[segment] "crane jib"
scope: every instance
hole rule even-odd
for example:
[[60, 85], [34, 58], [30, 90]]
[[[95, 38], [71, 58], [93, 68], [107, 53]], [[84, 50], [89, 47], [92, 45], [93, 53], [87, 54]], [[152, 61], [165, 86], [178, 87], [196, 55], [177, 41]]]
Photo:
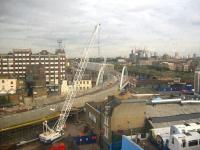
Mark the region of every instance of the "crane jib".
[[72, 83], [73, 83], [72, 89], [69, 91], [69, 95], [68, 93], [67, 96], [64, 102], [63, 106], [61, 110], [60, 116], [53, 128], [50, 128], [47, 123], [47, 121], [46, 120], [43, 124], [43, 133], [40, 134], [39, 137], [42, 142], [46, 143], [50, 141], [52, 142], [54, 140], [60, 137], [63, 133], [63, 129], [65, 125], [65, 123], [68, 117], [74, 101], [74, 97], [76, 96], [77, 90], [76, 83], [80, 81], [80, 79], [81, 81], [83, 76], [89, 60], [88, 54], [90, 49], [94, 46], [95, 41], [97, 37], [100, 24], [98, 24], [95, 28], [93, 32], [89, 41], [88, 47], [84, 49], [83, 56], [79, 63]]

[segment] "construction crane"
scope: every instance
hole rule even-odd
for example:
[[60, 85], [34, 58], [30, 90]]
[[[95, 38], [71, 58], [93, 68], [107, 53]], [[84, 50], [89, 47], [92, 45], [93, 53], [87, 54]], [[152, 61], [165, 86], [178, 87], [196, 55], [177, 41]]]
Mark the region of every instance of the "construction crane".
[[64, 134], [63, 130], [65, 125], [65, 123], [68, 117], [74, 101], [77, 91], [77, 83], [81, 80], [83, 76], [89, 60], [88, 55], [90, 49], [94, 46], [96, 38], [97, 38], [100, 25], [99, 23], [95, 28], [89, 41], [88, 47], [84, 49], [83, 56], [80, 61], [77, 68], [73, 81], [72, 89], [69, 91], [69, 95], [68, 93], [66, 99], [64, 102], [63, 106], [61, 110], [60, 116], [59, 118], [53, 127], [54, 128], [50, 128], [48, 125], [47, 121], [44, 121], [43, 124], [43, 134], [42, 132], [39, 136], [40, 141], [41, 141], [45, 143], [50, 143], [59, 138]]

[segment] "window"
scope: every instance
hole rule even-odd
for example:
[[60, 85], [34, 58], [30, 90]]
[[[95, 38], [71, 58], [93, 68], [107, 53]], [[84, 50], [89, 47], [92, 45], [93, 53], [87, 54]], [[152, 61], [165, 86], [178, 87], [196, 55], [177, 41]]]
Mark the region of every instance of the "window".
[[198, 141], [196, 140], [191, 140], [193, 141], [189, 141], [188, 144], [189, 147], [198, 145]]
[[11, 81], [11, 84], [13, 84], [13, 81]]
[[2, 80], [2, 84], [3, 83], [6, 81]]

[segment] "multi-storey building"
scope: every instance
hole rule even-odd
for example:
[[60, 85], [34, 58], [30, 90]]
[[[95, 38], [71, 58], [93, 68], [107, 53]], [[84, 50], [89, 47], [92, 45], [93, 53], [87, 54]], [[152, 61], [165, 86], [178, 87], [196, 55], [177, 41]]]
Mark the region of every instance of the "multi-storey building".
[[195, 71], [194, 78], [194, 89], [196, 94], [200, 95], [200, 71]]
[[54, 54], [47, 51], [48, 50], [43, 50], [38, 53], [32, 53], [31, 49], [15, 49], [11, 52], [6, 54], [0, 54], [0, 74], [7, 75], [7, 74], [16, 77], [16, 78], [25, 79], [26, 69], [27, 66], [32, 65], [43, 65], [45, 69], [46, 84], [49, 85], [56, 85], [60, 84], [63, 79], [65, 79], [65, 74], [66, 58], [64, 50], [60, 49], [56, 50]]

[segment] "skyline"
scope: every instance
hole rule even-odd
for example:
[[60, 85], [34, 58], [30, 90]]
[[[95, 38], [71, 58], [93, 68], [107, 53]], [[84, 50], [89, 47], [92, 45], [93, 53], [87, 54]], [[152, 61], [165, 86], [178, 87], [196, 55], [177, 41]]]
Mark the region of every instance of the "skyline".
[[[181, 55], [186, 55], [195, 53], [200, 56], [200, 40], [198, 37], [200, 34], [200, 1], [185, 0], [183, 1], [179, 0], [161, 1], [157, 0], [147, 1], [143, 0], [139, 2], [135, 0], [120, 0], [116, 1], [112, 0], [108, 1], [104, 0], [100, 2], [96, 0], [80, 0], [68, 1], [62, 0], [56, 1], [43, 0], [42, 2], [38, 0], [20, 1], [14, 0], [0, 1], [0, 53], [6, 53], [17, 48], [30, 48], [35, 52], [45, 49], [52, 51], [52, 52], [58, 47], [57, 40], [62, 38], [64, 47], [68, 56], [71, 57], [76, 57], [80, 56], [80, 52], [86, 47], [88, 40], [93, 29], [96, 24], [101, 23], [100, 36], [100, 47], [102, 56], [127, 56], [133, 48], [147, 48], [162, 54], [165, 53], [174, 53], [176, 51]], [[92, 56], [97, 56], [97, 48], [94, 48]]]

